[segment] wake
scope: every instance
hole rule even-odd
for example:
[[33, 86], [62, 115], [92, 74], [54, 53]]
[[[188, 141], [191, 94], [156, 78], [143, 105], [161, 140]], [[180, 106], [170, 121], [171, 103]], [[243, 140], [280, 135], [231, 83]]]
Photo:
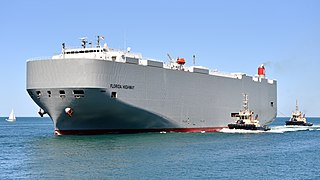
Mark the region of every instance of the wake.
[[249, 134], [266, 133], [283, 133], [288, 132], [305, 131], [316, 131], [320, 130], [320, 125], [306, 126], [287, 126], [283, 125], [285, 126], [270, 126], [271, 130], [266, 131], [260, 130], [252, 130], [234, 129], [224, 128], [219, 131], [219, 132], [224, 133], [232, 133]]

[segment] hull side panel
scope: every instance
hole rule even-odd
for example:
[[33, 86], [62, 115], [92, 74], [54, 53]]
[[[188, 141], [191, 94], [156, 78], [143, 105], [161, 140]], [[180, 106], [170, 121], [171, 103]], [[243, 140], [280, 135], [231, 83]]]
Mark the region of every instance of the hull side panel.
[[[255, 82], [252, 77], [243, 75], [241, 79], [187, 72], [154, 67], [99, 60], [85, 59], [66, 59], [58, 60], [27, 61], [27, 90], [35, 102], [50, 115], [54, 122], [55, 130], [109, 130], [113, 132], [119, 129], [123, 130], [148, 131], [168, 129], [188, 129], [225, 127], [229, 123], [234, 121], [230, 114], [238, 112], [242, 104], [242, 93], [247, 93], [249, 97], [249, 107], [257, 114], [262, 125], [273, 120], [276, 116], [277, 104], [277, 82], [270, 83], [265, 78]], [[74, 114], [70, 119], [63, 110], [67, 107], [74, 108]], [[72, 90], [84, 90], [84, 94], [79, 97]], [[65, 97], [61, 98], [60, 90], [65, 90]], [[112, 94], [116, 94], [116, 98], [111, 98]], [[48, 90], [51, 94], [49, 98]]]

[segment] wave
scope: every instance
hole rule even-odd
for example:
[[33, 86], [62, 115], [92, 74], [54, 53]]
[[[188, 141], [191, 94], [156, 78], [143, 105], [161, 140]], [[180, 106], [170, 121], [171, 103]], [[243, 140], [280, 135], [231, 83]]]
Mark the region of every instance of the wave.
[[234, 133], [249, 134], [264, 133], [268, 131], [258, 130], [250, 130], [238, 129], [234, 129], [224, 128], [222, 129], [218, 132], [227, 133]]
[[288, 132], [305, 131], [319, 131], [320, 129], [320, 125], [306, 126], [287, 126], [283, 125], [285, 126], [274, 126], [270, 127], [271, 129], [267, 131], [259, 130], [252, 130], [234, 129], [224, 128], [219, 131], [219, 132], [226, 133], [233, 133], [248, 134], [265, 133], [283, 133]]

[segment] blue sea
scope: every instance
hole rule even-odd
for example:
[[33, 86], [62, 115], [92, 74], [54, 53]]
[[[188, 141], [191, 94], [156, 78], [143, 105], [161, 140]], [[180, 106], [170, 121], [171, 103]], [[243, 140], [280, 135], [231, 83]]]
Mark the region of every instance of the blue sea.
[[269, 132], [254, 133], [250, 131], [246, 132], [192, 133], [161, 133], [121, 134], [89, 136], [53, 136], [53, 122], [48, 118], [29, 118], [18, 117], [15, 123], [6, 122], [4, 118], [0, 118], [0, 179], [247, 179], [320, 179], [320, 118], [308, 118], [308, 121], [313, 122], [314, 126], [310, 128], [290, 128], [282, 126], [287, 118], [278, 118], [269, 126], [273, 129]]

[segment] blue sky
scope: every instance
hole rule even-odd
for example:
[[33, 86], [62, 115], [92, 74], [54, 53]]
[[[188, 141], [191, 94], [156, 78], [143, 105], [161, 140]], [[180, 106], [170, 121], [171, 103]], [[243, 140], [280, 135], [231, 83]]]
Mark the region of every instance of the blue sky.
[[50, 1], [27, 1], [5, 0], [0, 2], [0, 17], [1, 21], [0, 36], [1, 43], [0, 76], [1, 89], [0, 98], [0, 116], [7, 116], [13, 107], [17, 116], [37, 116], [38, 108], [28, 95], [26, 91], [26, 60], [34, 57], [51, 56], [60, 52], [62, 41], [68, 46], [78, 46], [80, 37], [86, 36], [92, 39], [97, 35], [103, 35], [109, 46], [116, 48], [122, 48], [126, 45], [131, 47], [132, 51], [140, 52], [146, 57], [150, 57], [165, 61], [167, 60], [166, 52], [176, 56], [184, 57], [187, 61], [187, 65], [192, 65], [192, 55], [196, 54], [196, 64], [226, 72], [243, 72], [250, 75], [256, 74], [257, 68], [261, 63], [265, 63], [267, 76], [272, 79], [278, 79], [278, 116], [289, 116], [295, 108], [295, 99], [299, 97], [300, 107], [308, 116], [320, 116], [320, 84], [318, 79], [320, 72], [320, 0], [229, 0], [193, 1], [189, 0], [172, 2], [172, 0], [150, 1], [143, 0], [127, 1], [120, 0], [114, 1], [64, 1], [60, 0]]

